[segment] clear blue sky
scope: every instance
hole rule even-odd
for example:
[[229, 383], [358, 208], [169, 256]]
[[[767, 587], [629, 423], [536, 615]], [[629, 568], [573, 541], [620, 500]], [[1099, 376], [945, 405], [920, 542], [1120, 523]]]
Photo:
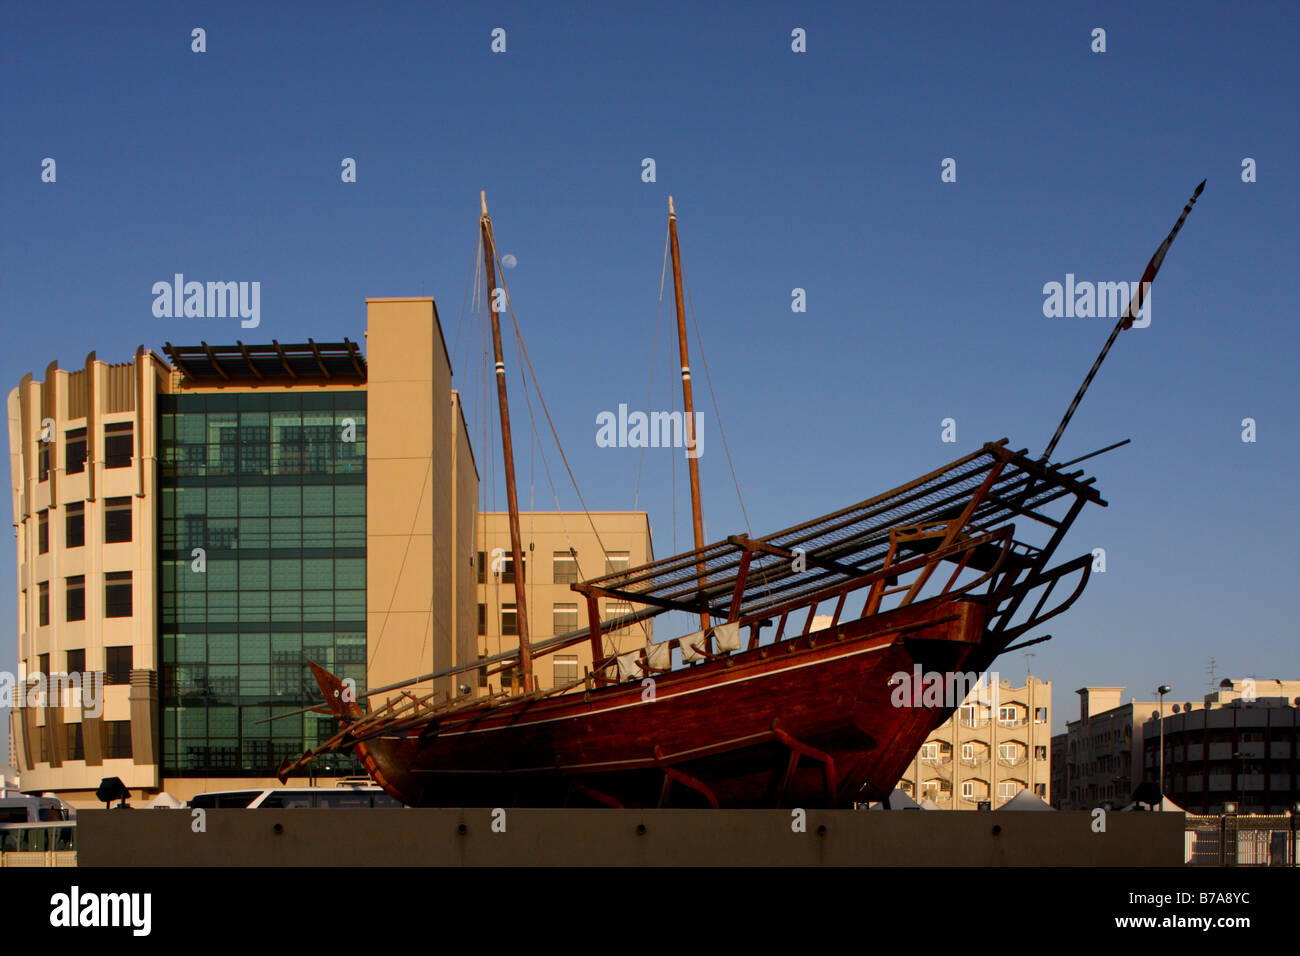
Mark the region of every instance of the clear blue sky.
[[[452, 345], [474, 251], [479, 189], [487, 189], [500, 248], [519, 259], [507, 278], [544, 391], [591, 508], [632, 507], [639, 453], [595, 446], [596, 413], [646, 403], [668, 194], [676, 196], [686, 271], [753, 531], [761, 534], [870, 496], [998, 437], [1040, 452], [1106, 335], [1110, 320], [1043, 317], [1044, 282], [1135, 280], [1198, 181], [1210, 182], [1156, 283], [1152, 326], [1122, 336], [1059, 450], [1067, 458], [1126, 437], [1134, 443], [1092, 463], [1110, 506], [1079, 521], [1062, 556], [1105, 547], [1108, 566], [1031, 662], [1036, 675], [1055, 681], [1055, 725], [1077, 715], [1075, 687], [1119, 683], [1142, 696], [1167, 681], [1179, 701], [1203, 696], [1211, 655], [1220, 676], [1299, 677], [1296, 479], [1297, 46], [1300, 9], [1294, 3], [910, 4], [260, 4], [7, 4], [0, 16], [0, 297], [5, 333], [0, 379], [6, 391], [53, 359], [74, 368], [92, 348], [106, 361], [127, 361], [138, 344], [362, 338], [365, 296], [435, 295]], [[244, 331], [234, 319], [155, 319], [150, 286], [178, 271], [194, 279], [260, 281], [262, 327]], [[699, 404], [707, 411], [703, 493], [710, 539], [744, 529], [697, 357]], [[639, 503], [650, 511], [660, 556], [674, 545], [668, 451], [648, 455]], [[0, 668], [15, 662], [13, 587], [0, 587]], [[652, 408], [668, 405], [671, 361], [661, 333]], [[522, 494], [528, 500], [530, 448], [523, 409], [516, 412]], [[677, 544], [690, 542], [678, 461]], [[0, 579], [14, 581], [13, 548], [0, 549]], [[940, 442], [942, 418], [957, 419], [957, 445]], [[358, 182], [340, 182], [342, 158], [357, 159]], [[790, 312], [792, 288], [807, 289], [807, 313]], [[944, 157], [957, 159], [957, 183], [939, 182]], [[489, 52], [494, 27], [507, 30], [507, 53]], [[207, 30], [207, 53], [191, 53], [192, 28]], [[1106, 29], [1107, 53], [1090, 52], [1092, 28]], [[42, 158], [57, 160], [57, 183], [41, 183]], [[1242, 158], [1257, 160], [1258, 182], [1241, 182]], [[807, 53], [790, 51], [793, 28], [807, 29]], [[1023, 657], [1000, 661], [1003, 675], [1024, 676]], [[642, 158], [657, 160], [657, 183], [641, 182]], [[503, 505], [500, 478], [485, 482], [491, 507]], [[1257, 420], [1258, 442], [1240, 441], [1244, 417]], [[538, 462], [536, 503], [551, 503]]]

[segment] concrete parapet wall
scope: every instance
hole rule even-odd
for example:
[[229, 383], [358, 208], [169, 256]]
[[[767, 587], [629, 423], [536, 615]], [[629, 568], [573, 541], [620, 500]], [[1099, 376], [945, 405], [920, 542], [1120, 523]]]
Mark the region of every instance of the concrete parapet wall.
[[494, 811], [485, 809], [323, 810], [208, 810], [203, 821], [207, 832], [193, 832], [197, 821], [189, 810], [84, 810], [78, 813], [79, 866], [610, 866], [709, 865], [816, 866], [1182, 866], [1184, 853], [1184, 815], [1177, 813], [1108, 813], [1105, 832], [1095, 832], [1089, 812], [1038, 813], [886, 811], [807, 811], [805, 832], [792, 831], [793, 811], [524, 809], [496, 811], [498, 832], [494, 831]]

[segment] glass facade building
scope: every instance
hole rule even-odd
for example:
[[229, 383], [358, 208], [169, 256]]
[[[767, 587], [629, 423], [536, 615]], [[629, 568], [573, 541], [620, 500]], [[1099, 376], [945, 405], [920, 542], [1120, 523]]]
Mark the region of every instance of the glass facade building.
[[[129, 362], [102, 362], [93, 351], [72, 369], [50, 362], [43, 380], [26, 374], [7, 395], [12, 507], [15, 522], [17, 674], [34, 685], [52, 673], [102, 674], [104, 691], [96, 705], [24, 706], [8, 714], [9, 740], [26, 790], [57, 793], [75, 807], [103, 806], [95, 793], [105, 777], [116, 777], [142, 802], [164, 792], [181, 802], [209, 791], [277, 786], [276, 771], [337, 731], [335, 717], [311, 712], [323, 703], [309, 660], [353, 684], [363, 705], [384, 706], [389, 698], [359, 695], [431, 671], [476, 662], [474, 557], [479, 478], [434, 301], [421, 297], [366, 299], [365, 353], [355, 341], [164, 345], [161, 355], [141, 346]], [[364, 774], [354, 757], [328, 755], [294, 773], [295, 781]], [[461, 693], [451, 674], [418, 691], [447, 697]]]
[[[305, 663], [310, 659], [366, 690], [366, 393], [363, 389], [292, 391], [160, 395], [158, 399], [158, 599], [162, 772], [167, 777], [269, 777], [285, 757], [295, 757], [336, 731], [334, 718], [309, 713], [261, 724], [264, 718], [318, 704], [321, 695]], [[360, 770], [352, 758], [333, 758], [317, 772], [344, 775]]]

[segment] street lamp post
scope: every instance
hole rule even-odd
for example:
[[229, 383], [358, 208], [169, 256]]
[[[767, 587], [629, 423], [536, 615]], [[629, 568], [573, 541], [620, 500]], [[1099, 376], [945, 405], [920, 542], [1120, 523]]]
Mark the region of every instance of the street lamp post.
[[1236, 789], [1238, 797], [1238, 805], [1241, 813], [1245, 813], [1244, 800], [1244, 781], [1241, 779], [1243, 775], [1243, 767], [1241, 762], [1245, 755], [1240, 751], [1235, 751], [1232, 755], [1234, 763], [1234, 774], [1237, 785]]
[[1159, 783], [1160, 805], [1158, 809], [1163, 810], [1164, 790], [1165, 783], [1164, 776], [1164, 749], [1163, 740], [1164, 736], [1163, 717], [1163, 700], [1165, 695], [1171, 691], [1171, 686], [1166, 684], [1158, 686], [1157, 691], [1160, 699], [1159, 710], [1159, 745], [1160, 749], [1159, 760]]

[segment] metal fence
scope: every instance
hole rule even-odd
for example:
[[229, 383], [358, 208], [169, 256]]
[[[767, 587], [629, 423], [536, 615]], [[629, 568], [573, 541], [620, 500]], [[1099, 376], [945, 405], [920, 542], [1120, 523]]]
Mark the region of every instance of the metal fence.
[[1185, 863], [1196, 865], [1255, 866], [1297, 866], [1297, 818], [1295, 814], [1268, 815], [1240, 814], [1201, 815], [1185, 814]]

